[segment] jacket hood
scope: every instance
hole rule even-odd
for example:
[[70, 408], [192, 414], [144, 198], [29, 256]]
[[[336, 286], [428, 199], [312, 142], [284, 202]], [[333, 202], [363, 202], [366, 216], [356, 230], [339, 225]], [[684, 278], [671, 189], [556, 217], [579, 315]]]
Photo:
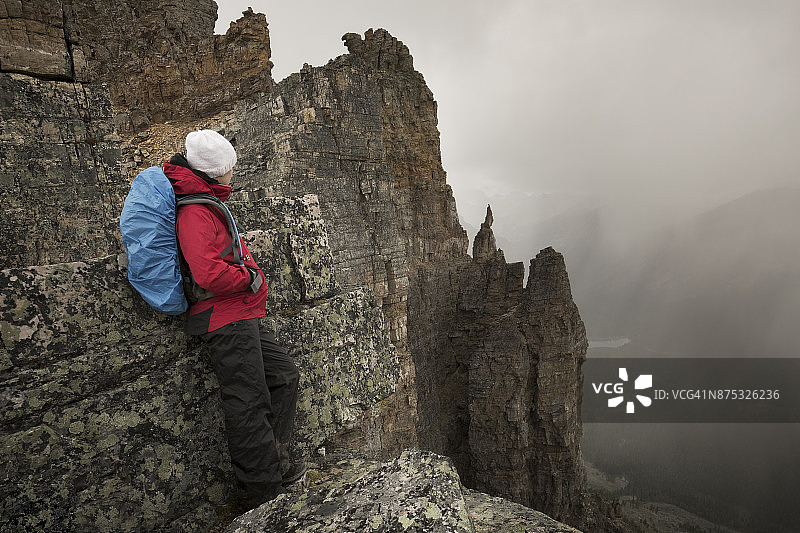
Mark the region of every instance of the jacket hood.
[[221, 201], [226, 201], [229, 197], [231, 193], [231, 188], [221, 184], [211, 178], [204, 179], [201, 172], [191, 169], [185, 161], [185, 158], [180, 154], [176, 154], [170, 161], [163, 164], [163, 169], [165, 174], [171, 183], [175, 192], [176, 196], [204, 193], [213, 195]]

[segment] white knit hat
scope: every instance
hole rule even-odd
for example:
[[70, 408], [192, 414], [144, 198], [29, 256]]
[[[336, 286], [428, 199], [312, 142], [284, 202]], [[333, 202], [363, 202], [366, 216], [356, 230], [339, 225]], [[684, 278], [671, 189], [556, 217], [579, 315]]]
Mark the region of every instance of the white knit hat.
[[215, 131], [206, 129], [190, 132], [185, 139], [186, 158], [190, 166], [195, 169], [203, 172], [211, 178], [215, 178], [223, 175], [233, 168], [237, 161], [237, 156], [234, 148], [229, 141]]

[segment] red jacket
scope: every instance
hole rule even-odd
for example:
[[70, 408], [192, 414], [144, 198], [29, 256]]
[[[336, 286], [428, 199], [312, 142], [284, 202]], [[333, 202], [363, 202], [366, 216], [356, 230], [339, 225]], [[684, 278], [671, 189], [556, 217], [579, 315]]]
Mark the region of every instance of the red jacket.
[[[229, 233], [226, 218], [213, 206], [201, 204], [192, 204], [179, 207], [177, 215], [176, 230], [181, 252], [197, 285], [214, 294], [210, 298], [197, 301], [190, 306], [187, 332], [197, 334], [215, 330], [234, 321], [264, 316], [266, 303], [267, 287], [264, 276], [253, 259], [244, 242], [240, 242], [244, 267], [236, 262], [232, 250], [232, 237]], [[200, 193], [211, 194], [224, 203], [230, 195], [231, 187], [207, 182], [187, 168], [164, 162], [164, 172], [172, 184], [177, 196]], [[257, 270], [263, 282], [257, 293], [250, 292], [251, 276], [246, 267]], [[231, 250], [224, 256], [220, 255], [226, 250]]]

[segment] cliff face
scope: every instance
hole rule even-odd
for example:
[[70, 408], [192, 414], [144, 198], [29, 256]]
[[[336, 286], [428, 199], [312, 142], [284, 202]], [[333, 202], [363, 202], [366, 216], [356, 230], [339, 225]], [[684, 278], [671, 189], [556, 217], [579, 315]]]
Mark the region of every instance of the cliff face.
[[[216, 382], [204, 347], [182, 333], [182, 319], [157, 314], [135, 294], [125, 278], [125, 263], [117, 235], [119, 214], [127, 188], [108, 88], [94, 81], [69, 79], [73, 68], [64, 29], [69, 20], [63, 4], [3, 2], [0, 12], [4, 26], [2, 60], [0, 110], [4, 131], [2, 138], [3, 263], [0, 267], [0, 456], [4, 481], [0, 490], [0, 529], [11, 531], [43, 530], [205, 531], [238, 515], [235, 485], [223, 433], [223, 419]], [[262, 321], [289, 347], [302, 372], [294, 449], [302, 455], [311, 456], [328, 438], [350, 426], [396, 389], [399, 363], [374, 297], [367, 287], [340, 288], [335, 281], [327, 233], [315, 195], [277, 198], [255, 189], [230, 203], [252, 252], [270, 280], [269, 305], [271, 316]], [[75, 6], [82, 13], [95, 4]]]
[[0, 173], [2, 184], [0, 195], [4, 208], [0, 240], [0, 268], [38, 265], [96, 257], [117, 250], [114, 214], [111, 207], [123, 199], [124, 189], [116, 164], [119, 157], [119, 141], [114, 132], [112, 108], [106, 88], [84, 82], [86, 65], [82, 54], [73, 50], [72, 25], [68, 9], [60, 2], [18, 2], [2, 0], [0, 4], [0, 109], [4, 133], [0, 140]]
[[46, 264], [90, 258], [119, 250], [116, 220], [127, 186], [118, 170], [119, 142], [113, 131], [113, 114], [106, 89], [90, 84], [46, 80], [30, 76], [2, 72], [0, 78], [0, 118], [7, 133], [0, 138], [0, 149], [3, 155], [0, 159], [0, 199], [3, 203], [4, 215], [0, 224], [0, 268]]
[[[247, 187], [265, 187], [274, 194], [289, 195], [311, 193], [318, 194], [323, 215], [329, 225], [337, 280], [344, 286], [368, 285], [381, 305], [401, 361], [400, 392], [385, 403], [381, 416], [382, 431], [378, 449], [387, 455], [416, 444], [417, 409], [414, 370], [407, 329], [409, 273], [426, 258], [457, 256], [466, 250], [466, 235], [458, 224], [453, 197], [440, 164], [434, 101], [420, 74], [411, 69], [411, 57], [404, 45], [384, 31], [368, 32], [365, 42], [349, 33], [344, 40], [359, 53], [345, 55], [321, 68], [306, 67], [277, 85], [271, 95], [236, 109], [241, 124], [233, 132], [242, 157], [237, 182]], [[356, 432], [348, 437], [362, 443], [364, 437]]]
[[120, 2], [113, 0], [1, 0], [0, 9], [0, 70], [71, 82], [105, 83], [109, 85], [111, 102], [118, 111], [114, 119], [117, 132], [140, 130], [152, 124], [174, 119], [200, 118], [231, 108], [238, 99], [263, 91], [269, 91], [272, 86], [269, 37], [265, 15], [248, 10], [243, 18], [232, 24], [225, 36], [213, 35], [217, 5], [211, 0], [179, 0], [166, 3], [153, 0], [131, 0]]
[[[213, 2], [195, 0], [163, 5], [136, 0], [14, 4], [0, 0], [3, 29], [0, 114], [10, 134], [3, 137], [2, 195], [9, 213], [0, 242], [5, 258], [0, 306], [3, 345], [0, 354], [5, 410], [1, 436], [13, 483], [5, 484], [3, 516], [11, 524], [102, 524], [132, 530], [144, 511], [145, 526], [199, 531], [216, 522], [234, 497], [214, 380], [197, 342], [182, 335], [179, 321], [155, 314], [129, 290], [118, 256], [117, 222], [129, 177], [121, 169], [158, 164], [179, 148], [185, 132], [200, 123], [220, 129], [236, 146], [239, 156], [231, 204], [252, 250], [271, 279], [268, 325], [292, 348], [303, 374], [296, 450], [307, 454], [330, 442], [389, 457], [410, 446], [449, 455], [467, 486], [513, 499], [575, 524], [583, 523], [580, 403], [586, 339], [560, 255], [547, 248], [532, 261], [529, 283], [523, 288], [523, 264], [507, 264], [494, 242], [489, 214], [470, 255], [440, 158], [435, 101], [405, 46], [384, 30], [343, 36], [349, 52], [321, 67], [308, 67], [272, 87], [266, 19], [249, 11], [223, 36], [211, 36]], [[182, 119], [178, 125], [156, 124], [122, 144], [117, 135], [170, 119]], [[177, 14], [195, 12], [191, 21]]]
[[400, 391], [382, 406], [380, 450], [388, 453], [413, 444], [452, 457], [467, 485], [505, 496], [574, 522], [581, 520], [584, 479], [580, 454], [580, 416], [581, 366], [587, 345], [584, 328], [571, 297], [562, 256], [548, 249], [533, 261], [534, 273], [523, 290], [523, 264], [508, 265], [494, 244], [490, 213], [474, 245], [474, 260], [466, 253], [467, 238], [457, 219], [454, 199], [441, 165], [435, 103], [421, 75], [415, 71], [407, 48], [384, 30], [343, 36], [350, 53], [317, 68], [307, 67], [276, 85], [273, 93], [237, 108], [239, 123], [231, 131], [242, 153], [238, 182], [282, 195], [313, 193], [319, 196], [321, 210], [331, 229], [331, 242], [337, 279], [344, 287], [367, 283], [379, 299], [400, 357], [402, 372]]
[[0, 104], [5, 134], [0, 139], [2, 188], [0, 196], [7, 214], [0, 223], [0, 268], [69, 261], [112, 253], [119, 249], [115, 219], [128, 186], [119, 172], [119, 133], [143, 129], [154, 122], [198, 118], [229, 109], [241, 98], [272, 88], [269, 40], [265, 15], [248, 12], [222, 36], [212, 35], [217, 10], [212, 0], [191, 0], [167, 3], [145, 0], [24, 1], [0, 0]]
[[418, 383], [421, 404], [430, 406], [420, 410], [421, 425], [425, 424], [431, 448], [452, 457], [466, 485], [488, 493], [500, 495], [576, 525], [586, 524], [585, 477], [580, 451], [581, 425], [580, 417], [582, 374], [580, 369], [588, 346], [582, 321], [572, 300], [563, 257], [549, 247], [532, 259], [528, 284], [523, 287], [524, 269], [522, 263], [507, 264], [501, 251], [496, 249], [491, 228], [491, 209], [473, 245], [473, 260], [448, 267], [440, 264], [426, 265], [417, 274], [410, 301], [425, 303], [410, 309], [410, 321], [437, 341], [438, 356], [417, 361]]
[[81, 50], [87, 62], [86, 79], [94, 82], [101, 81], [108, 84], [112, 103], [118, 111], [114, 121], [117, 131], [123, 133], [142, 130], [152, 124], [172, 120], [184, 120], [208, 116], [233, 107], [238, 100], [263, 91], [269, 91], [272, 85], [269, 37], [265, 15], [248, 10], [241, 19], [232, 24], [225, 35], [212, 35], [217, 12], [213, 0], [180, 0], [166, 3], [155, 0], [131, 0], [124, 2], [113, 0], [72, 0], [67, 2], [74, 23], [71, 37], [77, 41], [72, 48]]

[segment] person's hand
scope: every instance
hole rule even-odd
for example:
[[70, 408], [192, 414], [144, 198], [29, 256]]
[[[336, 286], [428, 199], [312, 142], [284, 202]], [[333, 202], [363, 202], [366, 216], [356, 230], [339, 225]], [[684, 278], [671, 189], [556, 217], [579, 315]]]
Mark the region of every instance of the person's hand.
[[249, 289], [252, 293], [256, 293], [260, 288], [263, 283], [263, 280], [258, 270], [252, 268], [246, 267], [250, 275], [250, 284]]

